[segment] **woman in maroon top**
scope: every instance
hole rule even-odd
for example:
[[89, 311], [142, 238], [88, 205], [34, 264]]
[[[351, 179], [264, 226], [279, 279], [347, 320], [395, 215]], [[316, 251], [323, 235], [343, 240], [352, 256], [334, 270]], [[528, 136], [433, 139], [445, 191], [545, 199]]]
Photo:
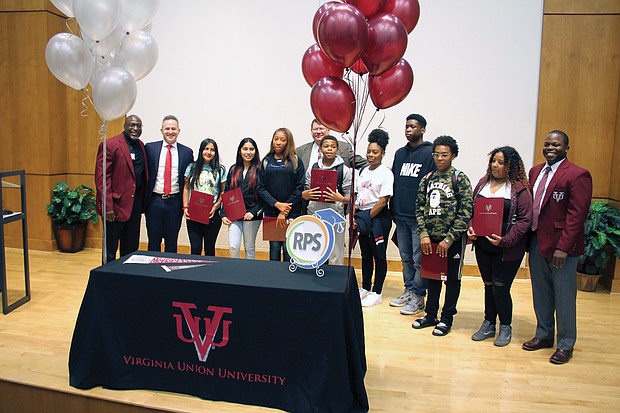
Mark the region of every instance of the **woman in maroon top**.
[[501, 234], [477, 237], [471, 222], [468, 231], [468, 238], [474, 242], [476, 258], [484, 284], [485, 312], [484, 320], [479, 330], [472, 335], [472, 340], [479, 341], [495, 336], [497, 317], [500, 322], [499, 333], [493, 344], [502, 347], [507, 345], [511, 342], [512, 302], [510, 288], [522, 261], [526, 247], [526, 235], [531, 223], [532, 209], [532, 199], [525, 169], [521, 157], [514, 148], [507, 146], [496, 148], [490, 153], [486, 175], [480, 179], [473, 192], [475, 200], [481, 198], [504, 198], [504, 210]]

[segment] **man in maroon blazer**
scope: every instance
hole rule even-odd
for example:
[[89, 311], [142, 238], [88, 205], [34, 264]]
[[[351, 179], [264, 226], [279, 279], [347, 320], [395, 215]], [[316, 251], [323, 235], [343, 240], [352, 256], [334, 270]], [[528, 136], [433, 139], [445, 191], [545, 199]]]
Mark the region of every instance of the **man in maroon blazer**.
[[106, 140], [106, 201], [105, 214], [103, 210], [103, 143], [99, 145], [95, 170], [95, 180], [97, 191], [97, 211], [102, 217], [106, 226], [106, 250], [104, 262], [110, 262], [116, 259], [116, 254], [120, 241], [120, 256], [126, 255], [137, 250], [139, 246], [140, 224], [145, 202], [148, 177], [147, 159], [144, 145], [139, 139], [142, 133], [142, 121], [137, 115], [130, 115], [125, 120], [123, 133]]
[[570, 360], [576, 340], [576, 269], [578, 258], [584, 252], [584, 225], [588, 212], [592, 194], [592, 178], [588, 171], [570, 162], [566, 157], [569, 147], [569, 138], [564, 131], [555, 130], [548, 133], [544, 140], [543, 153], [546, 163], [535, 166], [529, 171], [529, 178], [534, 196], [532, 227], [533, 232], [530, 247], [530, 267], [534, 309], [537, 320], [536, 336], [522, 345], [524, 350], [533, 351], [554, 346], [555, 317], [557, 321], [557, 348], [550, 359], [550, 363], [563, 364]]

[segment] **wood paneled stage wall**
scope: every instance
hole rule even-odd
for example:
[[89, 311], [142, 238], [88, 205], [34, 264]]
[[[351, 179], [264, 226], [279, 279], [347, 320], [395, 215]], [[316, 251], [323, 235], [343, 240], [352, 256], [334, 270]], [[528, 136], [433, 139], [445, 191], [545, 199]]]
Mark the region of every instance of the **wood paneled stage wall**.
[[[48, 39], [57, 33], [67, 31], [64, 16], [47, 0], [0, 0], [0, 109], [5, 122], [0, 170], [26, 169], [27, 175], [27, 193], [30, 249], [53, 251], [56, 247], [45, 206], [55, 183], [63, 180], [72, 185], [84, 184], [94, 187], [93, 174], [101, 121], [89, 103], [82, 104], [84, 93], [67, 87], [54, 78], [46, 66], [44, 52]], [[620, 78], [620, 0], [546, 0], [544, 8], [542, 50], [535, 160], [542, 161], [541, 147], [546, 131], [563, 128], [571, 138], [570, 159], [591, 171], [594, 179], [594, 198], [608, 200], [620, 207]], [[88, 231], [87, 246], [99, 248], [101, 229], [99, 224]], [[122, 130], [122, 119], [108, 124], [108, 137], [117, 134]], [[620, 292], [620, 285], [613, 286], [613, 274], [603, 281], [608, 289]], [[8, 232], [6, 241], [9, 245], [19, 243], [18, 235]], [[88, 116], [80, 116], [87, 106]]]

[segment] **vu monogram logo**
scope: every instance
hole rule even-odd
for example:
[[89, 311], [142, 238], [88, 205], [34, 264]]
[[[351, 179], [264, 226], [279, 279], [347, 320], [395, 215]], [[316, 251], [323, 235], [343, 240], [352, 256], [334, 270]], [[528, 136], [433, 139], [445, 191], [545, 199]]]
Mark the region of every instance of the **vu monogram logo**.
[[[229, 327], [232, 321], [228, 320], [223, 320], [224, 314], [232, 314], [232, 308], [215, 306], [208, 306], [207, 311], [213, 312], [213, 318], [193, 316], [191, 311], [197, 309], [196, 305], [192, 303], [173, 302], [171, 306], [181, 308], [182, 316], [175, 313], [177, 335], [180, 340], [187, 343], [193, 343], [197, 352], [198, 359], [203, 362], [206, 360], [212, 347], [222, 347], [227, 345], [229, 337]], [[220, 341], [216, 344], [215, 337], [219, 328], [222, 323], [222, 332]], [[184, 320], [190, 335], [190, 339], [186, 337], [183, 330], [183, 322]], [[201, 320], [204, 320], [204, 337], [201, 333]]]

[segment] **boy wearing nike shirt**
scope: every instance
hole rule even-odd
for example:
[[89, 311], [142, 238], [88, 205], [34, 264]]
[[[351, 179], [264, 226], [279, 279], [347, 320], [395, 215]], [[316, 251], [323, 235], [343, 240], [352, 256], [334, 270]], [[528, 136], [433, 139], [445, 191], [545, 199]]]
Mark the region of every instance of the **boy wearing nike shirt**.
[[[457, 312], [456, 308], [461, 286], [461, 272], [466, 242], [466, 233], [473, 209], [473, 199], [471, 183], [466, 175], [452, 167], [452, 162], [458, 155], [458, 144], [451, 136], [439, 136], [433, 143], [433, 157], [438, 170], [426, 175], [420, 183], [416, 208], [416, 217], [422, 254], [427, 255], [436, 253], [448, 260], [445, 300], [440, 319], [437, 319], [442, 284], [441, 280], [428, 279], [428, 290], [425, 316], [414, 321], [412, 328], [419, 329], [434, 326], [433, 335], [438, 336], [447, 335], [452, 327], [453, 317]], [[438, 243], [437, 251], [433, 251], [431, 243]]]

